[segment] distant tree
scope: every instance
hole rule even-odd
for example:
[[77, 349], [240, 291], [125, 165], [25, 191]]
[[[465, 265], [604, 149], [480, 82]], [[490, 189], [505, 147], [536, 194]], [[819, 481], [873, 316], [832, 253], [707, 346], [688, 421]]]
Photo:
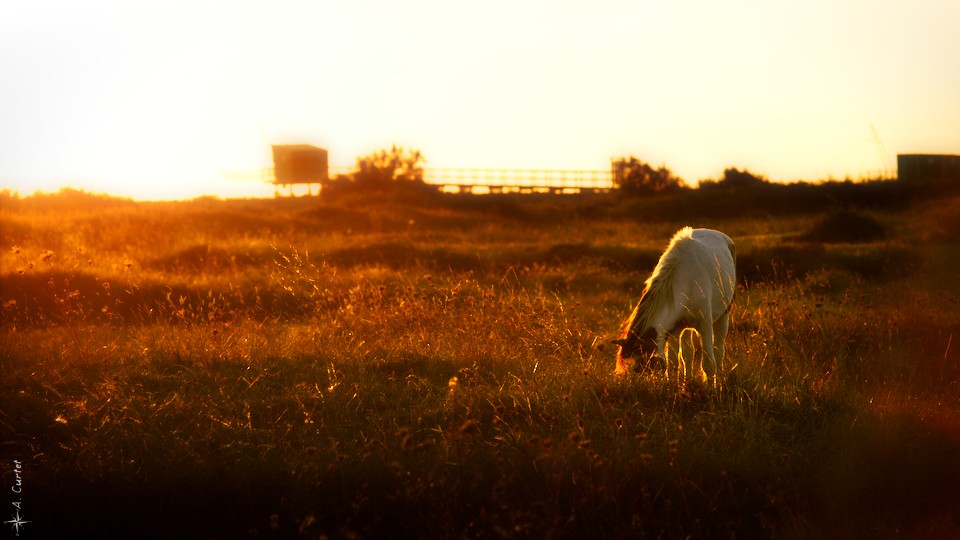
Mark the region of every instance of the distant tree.
[[733, 188], [746, 189], [763, 186], [770, 183], [765, 177], [751, 173], [747, 169], [741, 170], [735, 167], [729, 167], [725, 169], [721, 178], [717, 180], [713, 179], [703, 179], [698, 182], [698, 188], [703, 190]]
[[388, 150], [382, 149], [357, 159], [357, 169], [353, 177], [358, 186], [371, 189], [381, 190], [400, 185], [418, 185], [423, 183], [423, 169], [422, 164], [425, 160], [419, 150], [408, 150], [400, 146], [394, 145]]
[[671, 171], [662, 165], [657, 169], [633, 156], [629, 157], [614, 160], [612, 164], [612, 171], [615, 183], [625, 192], [633, 194], [651, 194], [682, 189], [687, 186], [682, 179], [673, 175]]
[[763, 176], [750, 173], [746, 168], [742, 171], [735, 167], [731, 167], [724, 170], [723, 176], [720, 182], [721, 185], [729, 187], [753, 187], [768, 183], [768, 180]]

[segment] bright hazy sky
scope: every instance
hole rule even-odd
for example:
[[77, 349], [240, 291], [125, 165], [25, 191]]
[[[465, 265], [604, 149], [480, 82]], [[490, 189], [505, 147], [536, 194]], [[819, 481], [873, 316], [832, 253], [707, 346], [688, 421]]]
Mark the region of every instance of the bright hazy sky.
[[230, 176], [270, 166], [270, 143], [310, 143], [329, 148], [331, 165], [352, 165], [357, 157], [394, 143], [421, 149], [430, 167], [608, 169], [611, 157], [632, 154], [655, 165], [664, 164], [688, 182], [719, 177], [725, 167], [736, 166], [780, 180], [857, 177], [886, 167], [881, 146], [894, 163], [896, 153], [960, 153], [960, 2], [953, 0], [589, 0], [488, 0], [480, 3], [445, 0], [239, 1], [235, 0], [133, 1], [7, 1], [0, 9], [0, 187], [28, 193], [67, 186], [142, 199], [272, 194], [272, 187]]

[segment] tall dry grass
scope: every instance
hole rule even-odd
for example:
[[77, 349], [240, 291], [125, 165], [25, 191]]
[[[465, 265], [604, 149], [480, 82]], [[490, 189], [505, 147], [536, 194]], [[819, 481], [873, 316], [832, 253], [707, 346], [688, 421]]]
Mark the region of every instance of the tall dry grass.
[[[73, 213], [60, 221], [36, 211], [2, 211], [3, 221], [17, 225], [4, 241], [17, 245], [2, 255], [4, 338], [0, 347], [3, 453], [27, 462], [31, 492], [23, 496], [34, 530], [53, 534], [80, 529], [105, 536], [215, 537], [675, 537], [948, 536], [957, 532], [959, 420], [956, 291], [928, 281], [952, 261], [953, 244], [916, 237], [911, 214], [874, 212], [891, 233], [886, 239], [865, 244], [810, 245], [796, 238], [820, 224], [818, 216], [716, 220], [737, 240], [742, 279], [727, 342], [728, 371], [719, 392], [683, 391], [654, 376], [614, 377], [612, 348], [607, 347], [676, 223], [631, 223], [601, 216], [529, 225], [537, 204], [492, 220], [491, 207], [347, 206], [337, 227], [321, 228], [338, 206], [302, 200], [127, 205]], [[115, 211], [119, 230], [85, 233], [84, 224], [109, 221]], [[175, 243], [155, 242], [159, 229]]]

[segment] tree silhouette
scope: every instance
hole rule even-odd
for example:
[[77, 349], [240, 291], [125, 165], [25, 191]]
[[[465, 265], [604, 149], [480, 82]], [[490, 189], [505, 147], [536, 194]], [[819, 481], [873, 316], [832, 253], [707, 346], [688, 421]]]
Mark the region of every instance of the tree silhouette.
[[723, 185], [729, 187], [745, 187], [745, 188], [757, 186], [767, 183], [767, 179], [762, 176], [751, 173], [746, 169], [740, 170], [734, 167], [731, 167], [724, 170], [723, 177], [720, 182]]
[[353, 176], [356, 183], [365, 188], [377, 190], [383, 190], [392, 186], [407, 185], [418, 185], [423, 183], [423, 171], [422, 164], [425, 160], [419, 150], [408, 149], [393, 144], [389, 150], [384, 149], [378, 150], [368, 155], [357, 159], [357, 170]]
[[651, 194], [681, 189], [686, 185], [681, 178], [674, 176], [672, 172], [663, 165], [656, 169], [632, 155], [627, 158], [621, 158], [613, 161], [612, 169], [615, 185], [619, 186], [625, 193], [634, 194]]

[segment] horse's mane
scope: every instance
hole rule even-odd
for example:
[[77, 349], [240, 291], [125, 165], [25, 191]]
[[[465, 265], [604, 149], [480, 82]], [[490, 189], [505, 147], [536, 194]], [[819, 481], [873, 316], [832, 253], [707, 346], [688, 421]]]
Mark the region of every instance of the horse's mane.
[[651, 275], [646, 281], [640, 300], [630, 316], [624, 324], [623, 337], [628, 337], [630, 330], [640, 323], [646, 323], [654, 313], [658, 313], [667, 308], [670, 302], [674, 300], [673, 288], [674, 276], [678, 263], [678, 250], [674, 248], [680, 242], [691, 237], [693, 230], [689, 227], [685, 227], [674, 235]]

